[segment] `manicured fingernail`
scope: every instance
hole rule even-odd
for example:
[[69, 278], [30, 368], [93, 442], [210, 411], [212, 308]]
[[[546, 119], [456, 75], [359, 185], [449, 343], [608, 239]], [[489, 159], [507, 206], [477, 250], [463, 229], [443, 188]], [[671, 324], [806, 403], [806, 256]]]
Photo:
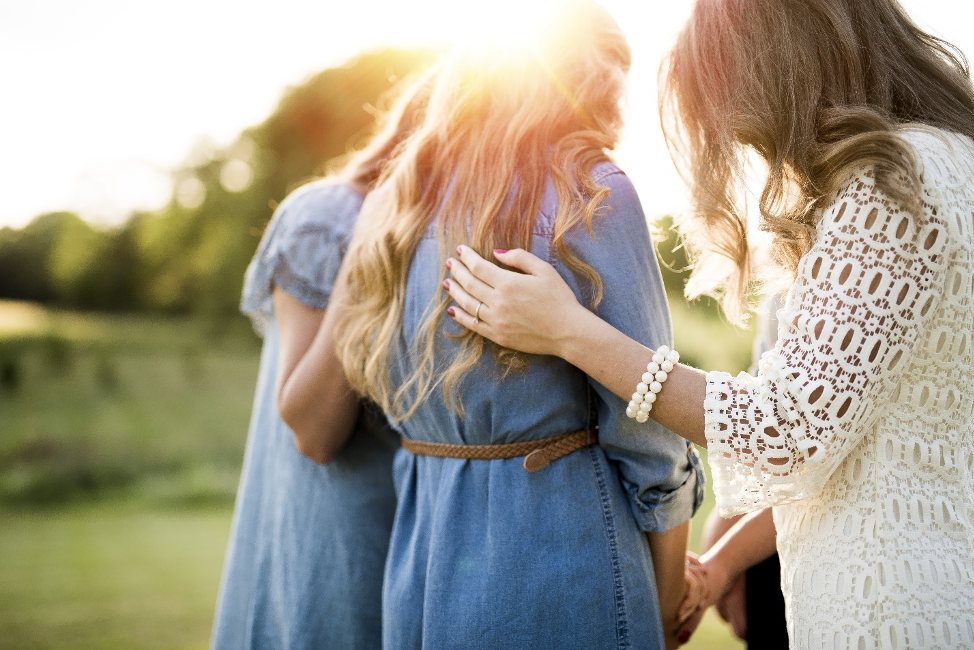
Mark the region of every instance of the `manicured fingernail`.
[[452, 263], [453, 263], [452, 259], [448, 258], [445, 262], [445, 266], [449, 269], [452, 269]]
[[450, 285], [449, 281], [444, 281], [443, 284], [444, 290], [445, 288], [448, 292], [450, 289]]
[[683, 630], [679, 635], [678, 639], [681, 644], [685, 644], [689, 640], [690, 636], [690, 630]]
[[508, 250], [507, 249], [503, 249], [497, 248], [493, 250], [495, 254], [504, 254], [508, 252]]
[[462, 255], [462, 247], [460, 246], [458, 246], [456, 250], [456, 251], [458, 255]]
[[447, 310], [447, 312], [451, 317], [455, 317], [455, 310], [453, 307], [449, 307]]

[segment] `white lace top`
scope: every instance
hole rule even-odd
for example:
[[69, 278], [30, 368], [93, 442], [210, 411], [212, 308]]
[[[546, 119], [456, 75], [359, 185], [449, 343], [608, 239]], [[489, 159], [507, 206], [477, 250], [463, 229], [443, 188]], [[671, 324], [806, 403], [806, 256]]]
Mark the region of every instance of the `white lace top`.
[[800, 262], [797, 280], [779, 316], [779, 338], [774, 348], [763, 355], [758, 376], [709, 373], [706, 403], [706, 432], [718, 506], [723, 516], [774, 506], [792, 648], [912, 649], [919, 648], [974, 648], [974, 267], [974, 144], [964, 137], [923, 128], [902, 133], [915, 150], [921, 167], [923, 215], [911, 215], [877, 189], [869, 170], [856, 174], [822, 215], [814, 245]]

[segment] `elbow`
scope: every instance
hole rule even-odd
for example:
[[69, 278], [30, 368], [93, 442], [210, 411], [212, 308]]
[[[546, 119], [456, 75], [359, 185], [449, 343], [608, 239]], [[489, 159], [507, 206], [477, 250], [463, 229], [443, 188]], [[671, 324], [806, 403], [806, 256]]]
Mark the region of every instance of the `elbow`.
[[292, 413], [286, 417], [282, 412], [282, 419], [292, 431], [295, 446], [302, 455], [318, 464], [326, 465], [334, 461], [340, 451], [341, 447], [334, 444], [329, 444], [333, 438], [327, 428], [300, 418], [295, 418]]
[[296, 448], [303, 455], [315, 462], [324, 465], [333, 462], [345, 446], [353, 432], [358, 415], [359, 402], [357, 396], [352, 393], [344, 394], [339, 396], [319, 395], [313, 400], [306, 399], [285, 388], [280, 389], [277, 396], [277, 406], [281, 419], [292, 431]]
[[281, 391], [277, 397], [277, 405], [279, 414], [282, 420], [292, 431], [295, 446], [302, 455], [318, 464], [326, 465], [332, 462], [336, 457], [338, 450], [329, 448], [325, 443], [327, 436], [323, 436], [321, 428], [308, 421], [307, 414], [290, 400], [286, 391]]
[[288, 393], [283, 389], [278, 392], [276, 402], [278, 413], [281, 419], [293, 432], [302, 429], [301, 422], [301, 412], [289, 398]]
[[327, 465], [334, 461], [337, 455], [337, 450], [332, 450], [323, 445], [320, 440], [316, 440], [300, 434], [295, 429], [294, 438], [295, 446], [302, 455], [314, 462], [321, 465]]

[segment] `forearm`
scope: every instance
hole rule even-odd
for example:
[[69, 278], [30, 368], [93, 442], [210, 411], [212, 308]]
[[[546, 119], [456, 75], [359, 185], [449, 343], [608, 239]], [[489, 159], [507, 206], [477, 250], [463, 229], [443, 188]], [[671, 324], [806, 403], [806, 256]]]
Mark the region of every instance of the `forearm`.
[[348, 385], [335, 352], [334, 342], [326, 328], [328, 321], [327, 315], [321, 330], [306, 354], [298, 363], [291, 374], [281, 386], [278, 402], [282, 417], [294, 433], [297, 446], [303, 454], [320, 463], [330, 462], [345, 445], [353, 430], [359, 407], [359, 397]]
[[727, 518], [720, 517], [715, 507], [708, 516], [703, 526], [700, 543], [702, 552], [706, 551], [713, 547], [744, 515]]
[[771, 509], [768, 508], [743, 517], [707, 551], [700, 557], [700, 561], [710, 569], [718, 572], [728, 583], [743, 572], [770, 557], [776, 552], [776, 532]]
[[667, 648], [674, 648], [678, 646], [677, 635], [679, 630], [678, 609], [686, 594], [685, 559], [689, 539], [690, 525], [689, 521], [664, 533], [646, 533], [654, 568], [665, 640]]
[[340, 315], [343, 292], [336, 286], [331, 304], [310, 341], [290, 340], [301, 333], [282, 333], [282, 346], [290, 355], [283, 352], [278, 380], [278, 405], [281, 416], [294, 432], [296, 445], [303, 454], [320, 463], [327, 463], [342, 449], [351, 434], [358, 414], [359, 398], [348, 385], [336, 352], [334, 335], [336, 322]]
[[[577, 313], [566, 321], [572, 323], [558, 343], [558, 355], [574, 365], [622, 399], [629, 401], [647, 365], [652, 359], [654, 351], [633, 340], [580, 305]], [[706, 373], [681, 364], [675, 364], [649, 415], [668, 429], [705, 448], [707, 443], [704, 433], [704, 402], [706, 394]]]

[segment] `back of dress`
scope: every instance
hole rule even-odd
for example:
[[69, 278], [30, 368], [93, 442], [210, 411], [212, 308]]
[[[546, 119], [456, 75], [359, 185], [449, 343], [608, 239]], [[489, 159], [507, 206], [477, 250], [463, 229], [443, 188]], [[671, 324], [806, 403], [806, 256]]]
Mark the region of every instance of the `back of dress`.
[[[625, 403], [558, 358], [528, 355], [526, 371], [502, 376], [488, 343], [479, 363], [460, 384], [464, 415], [452, 411], [438, 388], [420, 405], [415, 414], [397, 425], [404, 436], [414, 440], [462, 445], [491, 445], [548, 438], [598, 425], [600, 445], [582, 448], [533, 473], [525, 470], [522, 457], [505, 460], [469, 460], [416, 455], [402, 449], [397, 456], [395, 474], [399, 503], [386, 573], [384, 601], [385, 647], [593, 648], [662, 646], [652, 563], [643, 531], [664, 531], [688, 520], [703, 497], [703, 477], [695, 451], [686, 441], [659, 427], [649, 430], [625, 416]], [[600, 164], [592, 171], [596, 182], [609, 188], [608, 213], [593, 220], [594, 238], [582, 225], [564, 237], [569, 250], [601, 275], [605, 293], [597, 313], [651, 347], [671, 343], [669, 313], [644, 214], [628, 178], [614, 165]], [[408, 277], [402, 334], [392, 366], [392, 382], [397, 385], [416, 368], [410, 348], [438, 290], [444, 261], [433, 226], [416, 251]], [[587, 287], [551, 252], [557, 199], [550, 182], [533, 233], [533, 252], [553, 263], [583, 301]], [[436, 368], [442, 368], [455, 354], [458, 343], [447, 335], [460, 332], [449, 320], [436, 341]]]

